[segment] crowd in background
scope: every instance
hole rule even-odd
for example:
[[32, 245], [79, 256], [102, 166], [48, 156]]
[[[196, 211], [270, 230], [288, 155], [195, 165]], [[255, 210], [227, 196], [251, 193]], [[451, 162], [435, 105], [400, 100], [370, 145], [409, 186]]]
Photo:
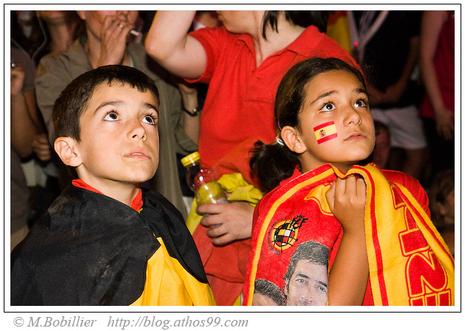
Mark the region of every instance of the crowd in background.
[[[151, 25], [155, 13], [150, 11], [133, 12], [55, 11], [12, 11], [11, 16], [11, 163], [12, 198], [11, 219], [12, 248], [26, 236], [29, 228], [67, 184], [71, 175], [60, 165], [53, 151], [53, 126], [50, 118], [54, 101], [69, 82], [83, 72], [107, 64], [125, 64], [141, 70], [154, 80], [160, 92], [161, 108], [160, 117], [160, 166], [154, 179], [146, 185], [162, 192], [187, 218], [189, 190], [186, 185], [180, 158], [198, 149], [199, 133], [207, 126], [223, 125], [224, 119], [216, 118], [217, 122], [202, 120], [204, 104], [215, 102], [208, 99], [209, 86], [200, 82], [191, 83], [188, 79], [197, 77], [202, 72], [195, 69], [199, 57], [193, 56], [191, 61], [184, 61], [182, 66], [162, 60], [164, 50], [157, 50], [157, 45], [148, 48], [146, 38], [151, 38], [159, 32]], [[313, 24], [351, 53], [365, 73], [375, 122], [376, 144], [371, 160], [381, 168], [401, 170], [418, 179], [429, 193], [432, 219], [453, 251], [454, 234], [454, 13], [444, 11], [427, 12], [397, 11], [357, 11], [350, 12], [298, 12], [298, 20], [312, 19]], [[197, 12], [189, 26], [190, 31], [227, 24], [227, 20], [218, 18], [216, 12]], [[153, 56], [165, 67], [188, 80], [183, 80], [167, 72], [149, 54]], [[207, 151], [213, 135], [204, 141], [201, 150]], [[233, 212], [247, 211], [249, 207], [240, 206]], [[246, 237], [238, 235], [222, 245]], [[287, 31], [284, 26], [281, 35], [288, 33], [291, 39], [293, 31]], [[241, 135], [241, 130], [235, 126], [231, 131]], [[170, 31], [160, 31], [168, 35]]]

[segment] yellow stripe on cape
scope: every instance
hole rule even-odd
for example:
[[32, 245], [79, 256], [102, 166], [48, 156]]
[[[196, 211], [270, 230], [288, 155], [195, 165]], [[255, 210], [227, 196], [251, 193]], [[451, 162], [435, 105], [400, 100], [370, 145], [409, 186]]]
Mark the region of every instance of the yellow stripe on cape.
[[209, 284], [200, 282], [194, 277], [174, 258], [170, 256], [161, 238], [156, 239], [161, 245], [148, 261], [147, 266], [145, 286], [142, 295], [130, 306], [193, 306], [205, 306], [216, 305]]

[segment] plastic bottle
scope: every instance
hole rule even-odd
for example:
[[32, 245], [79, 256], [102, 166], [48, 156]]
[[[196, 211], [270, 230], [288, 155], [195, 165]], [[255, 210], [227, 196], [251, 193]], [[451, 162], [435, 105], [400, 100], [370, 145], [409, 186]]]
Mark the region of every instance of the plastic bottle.
[[188, 185], [195, 193], [195, 197], [198, 205], [206, 204], [227, 203], [227, 200], [225, 192], [217, 181], [217, 177], [215, 173], [212, 169], [200, 167], [200, 156], [198, 152], [194, 152], [181, 159], [181, 162], [186, 169], [186, 180]]

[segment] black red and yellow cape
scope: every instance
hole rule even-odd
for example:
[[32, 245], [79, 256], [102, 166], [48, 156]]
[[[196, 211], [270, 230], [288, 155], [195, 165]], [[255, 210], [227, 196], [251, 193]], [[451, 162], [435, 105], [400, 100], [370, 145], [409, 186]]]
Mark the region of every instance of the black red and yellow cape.
[[143, 209], [139, 212], [107, 196], [77, 187], [70, 187], [65, 190], [33, 228], [28, 236], [12, 254], [11, 287], [11, 305], [210, 305], [214, 303], [198, 252], [180, 213], [164, 198], [156, 192], [143, 192]]

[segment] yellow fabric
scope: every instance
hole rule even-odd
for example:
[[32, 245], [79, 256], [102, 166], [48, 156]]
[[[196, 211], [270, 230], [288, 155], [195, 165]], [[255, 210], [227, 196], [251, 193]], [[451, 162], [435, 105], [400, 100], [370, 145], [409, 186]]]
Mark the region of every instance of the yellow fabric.
[[[228, 201], [242, 201], [249, 202], [253, 207], [259, 202], [263, 195], [261, 191], [257, 188], [247, 182], [240, 173], [234, 173], [232, 174], [226, 174], [221, 177], [218, 182], [226, 192], [228, 197]], [[190, 232], [193, 233], [199, 224], [202, 218], [202, 216], [196, 213], [197, 207], [197, 203], [194, 198], [189, 214], [187, 218], [186, 224]]]
[[[361, 175], [365, 180], [367, 187], [367, 202], [365, 212], [365, 227], [371, 286], [375, 305], [429, 305], [449, 296], [451, 306], [454, 301], [454, 264], [453, 259], [444, 241], [435, 228], [431, 220], [417, 201], [403, 185], [395, 184], [404, 196], [393, 202], [394, 189], [379, 169], [372, 165], [368, 165], [364, 167], [354, 167], [345, 175], [334, 168], [336, 175], [341, 178], [354, 174]], [[402, 240], [404, 236], [419, 231], [426, 241], [425, 245], [414, 250], [405, 248], [409, 245], [416, 245]], [[421, 269], [415, 269], [415, 265], [422, 265]]]
[[346, 13], [345, 15], [341, 15], [337, 15], [334, 20], [331, 20], [328, 24], [327, 31], [327, 35], [333, 39], [337, 41], [340, 46], [350, 53], [352, 49], [351, 39], [349, 25]]
[[167, 306], [182, 305], [186, 306], [195, 305], [216, 305], [209, 284], [200, 282], [181, 266], [178, 260], [170, 256], [161, 238], [156, 239], [161, 245], [147, 263], [146, 280], [143, 293], [131, 306], [156, 306], [160, 305]]

